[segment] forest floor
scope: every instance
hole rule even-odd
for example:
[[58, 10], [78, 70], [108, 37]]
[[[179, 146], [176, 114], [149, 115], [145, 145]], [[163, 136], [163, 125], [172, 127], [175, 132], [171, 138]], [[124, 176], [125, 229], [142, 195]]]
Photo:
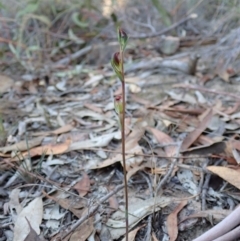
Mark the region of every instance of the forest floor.
[[[84, 8], [82, 13], [86, 18], [90, 16], [94, 21], [84, 22], [71, 10], [72, 24], [66, 21], [65, 14], [51, 25], [46, 17], [26, 11], [21, 13], [28, 17], [28, 23], [18, 24], [14, 17], [0, 17], [3, 34], [0, 43], [2, 48], [0, 85], [0, 241], [65, 240], [75, 241], [94, 240], [125, 240], [125, 221], [121, 143], [121, 135], [117, 116], [114, 110], [114, 96], [120, 93], [120, 84], [111, 67], [110, 60], [118, 46], [114, 24], [110, 20], [107, 25], [104, 18], [94, 11]], [[217, 230], [207, 238], [200, 239], [201, 235], [212, 228], [230, 214], [238, 212], [240, 181], [239, 169], [240, 157], [240, 64], [239, 57], [240, 29], [235, 18], [236, 25], [229, 26], [228, 12], [215, 15], [216, 19], [209, 22], [201, 14], [205, 7], [197, 8], [180, 18], [180, 7], [171, 12], [172, 16], [177, 16], [168, 26], [157, 28], [156, 9], [143, 5], [129, 7], [116, 17], [130, 37], [125, 55], [126, 93], [126, 152], [129, 199], [129, 240], [189, 241], [214, 240], [232, 231], [240, 222], [230, 216], [226, 230]], [[101, 31], [92, 38], [96, 26], [92, 27], [93, 22], [99, 23]], [[11, 35], [13, 26], [20, 31], [17, 39]], [[239, 234], [225, 240], [238, 240]], [[141, 10], [147, 15], [142, 17]]]

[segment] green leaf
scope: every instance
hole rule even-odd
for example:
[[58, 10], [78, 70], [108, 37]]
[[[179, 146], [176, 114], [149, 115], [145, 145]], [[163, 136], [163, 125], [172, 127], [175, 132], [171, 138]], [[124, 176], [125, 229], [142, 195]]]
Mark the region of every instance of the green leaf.
[[19, 58], [19, 53], [18, 49], [16, 49], [10, 42], [9, 44], [9, 48], [11, 51], [16, 57], [17, 58]]
[[73, 22], [78, 26], [82, 28], [84, 28], [88, 27], [89, 24], [86, 22], [80, 21], [79, 18], [79, 13], [78, 12], [74, 12], [71, 17]]
[[2, 3], [0, 1], [0, 9], [6, 9], [6, 6]]
[[75, 42], [75, 43], [79, 44], [83, 44], [85, 41], [74, 34], [72, 29], [69, 29], [68, 32], [69, 38]]
[[158, 11], [162, 18], [163, 23], [167, 26], [170, 26], [171, 24], [171, 20], [168, 12], [161, 4], [159, 0], [152, 0], [152, 2], [155, 7]]
[[37, 12], [37, 10], [39, 6], [39, 2], [31, 3], [32, 2], [28, 3], [26, 7], [22, 10], [19, 11], [17, 15], [17, 17], [20, 17], [26, 14], [30, 13], [34, 13], [36, 10]]
[[48, 26], [50, 27], [51, 23], [52, 22], [48, 19], [49, 18], [43, 15], [39, 15], [31, 14], [31, 18], [36, 19], [44, 23]]

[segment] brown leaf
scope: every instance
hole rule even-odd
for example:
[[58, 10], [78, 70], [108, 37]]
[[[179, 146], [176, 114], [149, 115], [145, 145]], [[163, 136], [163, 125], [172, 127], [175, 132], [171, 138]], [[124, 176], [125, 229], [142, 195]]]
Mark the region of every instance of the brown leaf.
[[83, 241], [88, 240], [86, 239], [90, 236], [94, 229], [93, 222], [93, 217], [91, 217], [78, 227], [71, 236], [72, 237], [68, 240], [71, 241]]
[[203, 119], [199, 124], [194, 131], [190, 132], [184, 140], [182, 144], [181, 149], [182, 152], [187, 150], [201, 134], [206, 128], [207, 128], [208, 124], [212, 118], [213, 114], [212, 109], [207, 109], [205, 113], [205, 117]]
[[136, 173], [139, 171], [144, 169], [145, 167], [146, 166], [140, 163], [142, 165], [138, 165], [131, 167], [133, 168], [128, 169], [127, 177], [127, 181]]
[[108, 216], [109, 215], [113, 212], [117, 210], [118, 210], [119, 206], [118, 200], [117, 199], [115, 195], [112, 196], [108, 199], [109, 203], [110, 211], [108, 212]]
[[231, 140], [227, 141], [223, 141], [214, 143], [212, 145], [208, 145], [196, 147], [186, 150], [188, 151], [181, 152], [184, 153], [186, 155], [198, 155], [202, 156], [207, 155], [212, 155], [224, 158], [226, 159], [228, 163], [235, 165], [237, 164], [235, 152], [237, 151], [235, 150], [239, 150], [239, 142], [235, 140]]
[[201, 144], [202, 145], [210, 145], [215, 144], [213, 143], [217, 141], [215, 141], [211, 138], [207, 136], [203, 135], [200, 135], [198, 139], [197, 138], [197, 142]]
[[172, 157], [176, 154], [177, 150], [177, 147], [172, 145], [174, 142], [174, 140], [168, 135], [161, 131], [154, 128], [148, 127], [147, 126], [147, 130], [151, 131], [152, 133], [155, 137], [159, 143], [164, 145], [171, 144], [168, 146], [164, 147], [164, 149], [166, 153], [167, 156]]
[[[140, 226], [128, 233], [128, 240], [130, 241], [134, 241], [135, 239], [135, 237], [138, 231], [144, 226], [146, 225], [141, 225], [143, 226]], [[127, 240], [126, 239], [125, 236], [122, 240], [123, 241]]]
[[54, 201], [60, 205], [63, 208], [67, 210], [70, 210], [76, 217], [81, 218], [82, 216], [83, 210], [79, 208], [82, 208], [84, 207], [88, 204], [81, 203], [80, 201], [76, 202], [70, 199], [64, 198], [55, 197], [53, 194], [52, 196], [48, 195], [45, 191], [42, 191], [45, 197], [46, 197]]
[[59, 128], [53, 131], [41, 132], [39, 132], [33, 133], [33, 136], [40, 136], [45, 135], [43, 136], [50, 135], [58, 135], [69, 132], [70, 131], [74, 128], [74, 125], [70, 124], [66, 124], [66, 125]]
[[223, 179], [239, 189], [240, 189], [240, 168], [234, 169], [228, 167], [218, 166], [208, 166], [207, 169], [212, 172], [219, 176]]
[[45, 240], [41, 238], [32, 227], [28, 219], [26, 217], [26, 220], [28, 224], [30, 229], [29, 233], [24, 240], [25, 241], [43, 241]]
[[167, 227], [168, 233], [170, 240], [171, 241], [175, 241], [177, 239], [178, 233], [178, 225], [177, 216], [178, 214], [182, 209], [186, 204], [187, 206], [188, 201], [187, 200], [183, 200], [175, 209], [167, 218]]
[[66, 152], [67, 152], [69, 146], [71, 141], [70, 140], [66, 140], [66, 142], [58, 144], [52, 144], [41, 146], [31, 149], [28, 151], [22, 153], [22, 157], [28, 156], [30, 155], [32, 157], [37, 156], [41, 156], [42, 154], [49, 155], [55, 155], [62, 154]]
[[84, 106], [89, 109], [95, 112], [102, 114], [102, 109], [98, 107], [97, 106], [90, 103], [84, 103]]
[[83, 175], [82, 179], [73, 187], [79, 194], [79, 196], [83, 197], [89, 192], [90, 188], [90, 180], [88, 175], [84, 172]]

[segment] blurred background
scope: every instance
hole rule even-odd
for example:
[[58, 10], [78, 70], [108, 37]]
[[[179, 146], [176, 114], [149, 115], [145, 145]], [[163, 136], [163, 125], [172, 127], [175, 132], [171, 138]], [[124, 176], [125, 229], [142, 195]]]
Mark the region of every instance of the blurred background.
[[[133, 54], [145, 48], [156, 50], [160, 55], [165, 52], [160, 49], [163, 42], [163, 35], [158, 33], [170, 27], [170, 29], [163, 34], [177, 37], [177, 42], [181, 41], [176, 51], [191, 47], [193, 52], [203, 45], [208, 45], [200, 53], [203, 59], [210, 60], [213, 64], [219, 57], [224, 64], [238, 66], [238, 61], [240, 46], [239, 42], [240, 0], [173, 0], [169, 1], [157, 0], [52, 0], [1, 0], [0, 5], [1, 10], [0, 25], [0, 59], [2, 71], [11, 68], [15, 71], [27, 72], [49, 71], [54, 64], [65, 57], [75, 53], [82, 49], [83, 53], [73, 57], [72, 63], [76, 64], [80, 63], [98, 65], [108, 63], [111, 55], [116, 46], [116, 26], [122, 26], [132, 38], [128, 51]], [[186, 20], [191, 14], [195, 14], [193, 19]], [[176, 28], [171, 28], [176, 23], [180, 23], [183, 19], [183, 24], [177, 24]], [[135, 58], [146, 57], [142, 51], [142, 56], [135, 56]], [[174, 49], [170, 51], [170, 55], [175, 53]]]

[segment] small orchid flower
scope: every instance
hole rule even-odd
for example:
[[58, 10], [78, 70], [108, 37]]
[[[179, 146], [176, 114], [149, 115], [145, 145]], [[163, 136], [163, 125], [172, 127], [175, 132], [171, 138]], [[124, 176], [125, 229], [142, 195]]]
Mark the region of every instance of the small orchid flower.
[[120, 57], [120, 54], [121, 53], [118, 52], [114, 53], [114, 54], [111, 60], [111, 64], [113, 69], [120, 80], [123, 81], [124, 79], [124, 78], [121, 68], [121, 61], [122, 61]]

